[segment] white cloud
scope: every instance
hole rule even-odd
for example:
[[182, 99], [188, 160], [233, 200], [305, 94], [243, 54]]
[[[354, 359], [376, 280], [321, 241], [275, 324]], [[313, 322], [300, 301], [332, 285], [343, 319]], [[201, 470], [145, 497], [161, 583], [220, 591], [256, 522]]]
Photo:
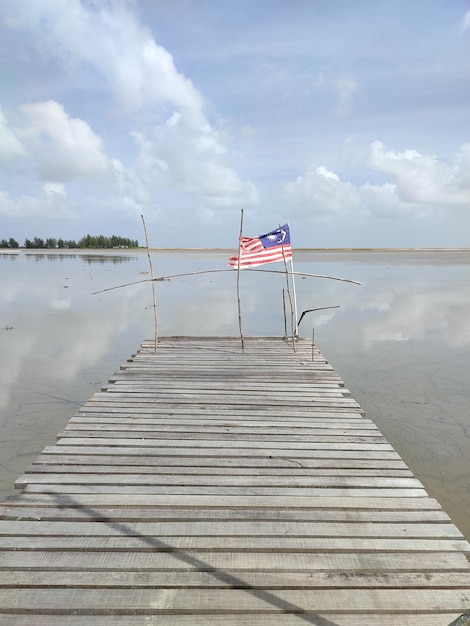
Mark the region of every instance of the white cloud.
[[[460, 140], [466, 121], [464, 48], [470, 24], [470, 14], [463, 10], [440, 7], [438, 0], [433, 0], [424, 32], [409, 18], [415, 14], [404, 1], [385, 13], [368, 10], [364, 15], [349, 11], [340, 38], [332, 14], [312, 9], [288, 14], [271, 12], [269, 34], [259, 21], [250, 19], [249, 37], [237, 37], [246, 31], [246, 0], [232, 12], [221, 2], [195, 10], [190, 1], [177, 8], [170, 0], [155, 3], [136, 0], [24, 0], [1, 3], [3, 14], [0, 50], [9, 61], [4, 73], [7, 86], [2, 97], [3, 115], [0, 119], [1, 214], [28, 215], [44, 207], [45, 215], [73, 215], [96, 222], [131, 225], [141, 213], [168, 226], [166, 236], [178, 245], [188, 231], [208, 234], [207, 220], [219, 228], [220, 241], [230, 244], [227, 226], [241, 206], [247, 208], [247, 224], [257, 225], [272, 212], [316, 219], [329, 238], [328, 245], [389, 244], [413, 242], [421, 244], [463, 241], [470, 184], [469, 148], [464, 146], [452, 160], [446, 156]], [[406, 13], [407, 36], [398, 41], [387, 26]], [[459, 226], [449, 218], [446, 239], [442, 227], [447, 212], [461, 206]], [[384, 142], [373, 145], [367, 166], [364, 158], [374, 137]], [[465, 35], [454, 37], [460, 20]], [[72, 226], [80, 236], [89, 227]], [[422, 215], [436, 218], [423, 224]], [[301, 235], [310, 242], [307, 229]]]
[[390, 175], [396, 183], [397, 194], [402, 201], [432, 205], [449, 206], [463, 206], [468, 205], [470, 197], [470, 143], [462, 146], [456, 156], [453, 164], [449, 165], [433, 156], [423, 155], [415, 150], [409, 150], [399, 153], [385, 150], [383, 145], [380, 141], [376, 141], [371, 144], [369, 165], [374, 169]]
[[338, 97], [338, 101], [335, 110], [339, 115], [349, 115], [352, 110], [354, 102], [354, 97], [358, 90], [359, 86], [355, 76], [348, 74], [339, 77], [333, 81], [333, 87]]
[[151, 195], [151, 188], [155, 181], [152, 181], [150, 174], [148, 177], [141, 167], [137, 173], [132, 169], [126, 169], [125, 165], [118, 159], [112, 159], [112, 166], [113, 176], [117, 191], [122, 200], [124, 205], [128, 208], [132, 208], [132, 212], [142, 212], [142, 207], [150, 201]]
[[7, 162], [17, 157], [22, 156], [25, 154], [24, 148], [14, 133], [8, 126], [6, 119], [0, 109], [0, 161]]
[[43, 185], [43, 190], [45, 194], [49, 195], [58, 194], [62, 196], [66, 196], [65, 188], [63, 184], [59, 183], [55, 183], [49, 182]]
[[24, 144], [35, 161], [36, 168], [41, 179], [45, 180], [64, 181], [80, 178], [86, 178], [104, 174], [107, 170], [108, 164], [103, 144], [99, 136], [95, 134], [88, 124], [80, 119], [70, 117], [65, 111], [61, 104], [54, 101], [24, 104], [22, 110], [27, 119], [25, 127], [19, 132]]
[[315, 169], [315, 173], [320, 177], [323, 177], [324, 179], [333, 181], [338, 182], [340, 181], [339, 177], [333, 172], [329, 170], [325, 167], [324, 166], [320, 166]]
[[351, 73], [347, 73], [336, 75], [326, 75], [323, 71], [315, 76], [314, 86], [317, 91], [326, 92], [334, 95], [335, 100], [333, 109], [335, 113], [342, 116], [346, 116], [350, 115], [353, 109], [355, 96], [359, 90], [359, 83], [356, 77]]
[[313, 217], [325, 220], [333, 217], [371, 215], [394, 217], [427, 217], [432, 212], [438, 212], [442, 209], [468, 208], [470, 199], [470, 144], [463, 145], [458, 151], [450, 165], [431, 156], [423, 155], [412, 149], [399, 153], [385, 150], [382, 142], [376, 141], [371, 144], [368, 164], [371, 169], [387, 174], [391, 180], [379, 185], [368, 183], [360, 185], [342, 181], [336, 173], [329, 170], [324, 166], [310, 167], [306, 172], [284, 185], [284, 194], [287, 201], [296, 213], [308, 217]]
[[23, 195], [14, 198], [9, 194], [0, 190], [0, 217], [7, 219], [17, 218], [30, 220], [39, 219], [47, 220], [48, 219], [76, 219], [76, 214], [72, 207], [72, 203], [65, 192], [65, 188], [61, 184], [46, 182], [41, 188], [37, 195]]
[[398, 204], [394, 186], [389, 184], [375, 186], [368, 184], [358, 187], [349, 182], [342, 182], [338, 175], [323, 166], [312, 167], [303, 175], [285, 185], [284, 192], [286, 200], [295, 211], [306, 216], [326, 219], [338, 216], [367, 215], [372, 213], [391, 214], [397, 214]]
[[203, 99], [191, 81], [176, 69], [172, 55], [156, 43], [149, 30], [139, 22], [129, 3], [120, 1], [86, 3], [79, 0], [23, 0], [14, 10], [8, 21], [11, 26], [29, 31], [32, 37], [32, 44], [41, 54], [59, 64], [67, 71], [75, 71], [80, 64], [90, 67], [102, 77], [112, 90], [117, 101], [127, 110], [169, 103], [190, 113], [195, 121], [202, 119]]
[[461, 28], [462, 32], [466, 32], [465, 31], [470, 29], [470, 10], [468, 11], [467, 11], [465, 15], [462, 19], [461, 24]]
[[191, 81], [177, 70], [172, 55], [155, 41], [151, 33], [129, 9], [129, 3], [121, 1], [95, 2], [90, 5], [78, 0], [25, 0], [16, 9], [16, 27], [27, 28], [32, 36], [34, 45], [64, 71], [71, 73], [81, 68], [86, 80], [94, 81], [89, 72], [100, 77], [104, 87], [103, 95], [112, 94], [120, 109], [119, 117], [132, 128], [129, 132], [139, 152], [133, 161], [130, 153], [124, 158], [111, 158], [108, 165], [102, 141], [84, 120], [69, 117], [59, 103], [53, 102], [26, 105], [22, 108], [29, 118], [29, 127], [20, 136], [36, 159], [37, 171], [42, 179], [64, 181], [111, 172], [123, 205], [132, 211], [143, 211], [143, 205], [155, 206], [158, 202], [151, 194], [171, 191], [184, 197], [206, 217], [224, 207], [255, 204], [257, 200], [256, 189], [251, 182], [242, 180], [230, 163], [232, 157], [224, 139], [209, 121], [204, 111], [204, 99]]
[[186, 196], [201, 204], [210, 211], [229, 206], [254, 205], [257, 201], [257, 194], [254, 185], [247, 181], [243, 181], [227, 163], [227, 150], [218, 132], [207, 123], [202, 126], [194, 127], [191, 120], [185, 115], [175, 113], [163, 124], [154, 128], [151, 134], [134, 133], [134, 138], [139, 146], [140, 152], [139, 160], [136, 166], [140, 176], [147, 184], [163, 188], [167, 187], [179, 189]]

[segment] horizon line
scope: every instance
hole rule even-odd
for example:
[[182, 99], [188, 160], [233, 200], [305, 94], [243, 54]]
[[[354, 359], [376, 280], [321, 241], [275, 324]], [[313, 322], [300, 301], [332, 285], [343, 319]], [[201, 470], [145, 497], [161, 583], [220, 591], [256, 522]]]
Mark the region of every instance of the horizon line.
[[[454, 247], [450, 246], [440, 247], [433, 246], [427, 247], [296, 247], [292, 246], [292, 249], [299, 252], [303, 251], [308, 252], [316, 251], [321, 252], [355, 252], [394, 251], [398, 252], [415, 251], [470, 251], [470, 247]], [[112, 248], [26, 248], [21, 246], [17, 248], [0, 248], [0, 254], [4, 253], [33, 252], [48, 253], [65, 252], [88, 252], [97, 251], [120, 252], [143, 251], [147, 250], [146, 246], [131, 247], [127, 248], [122, 247]], [[210, 251], [231, 252], [238, 248], [232, 247], [159, 247], [149, 246], [149, 250], [162, 251]]]

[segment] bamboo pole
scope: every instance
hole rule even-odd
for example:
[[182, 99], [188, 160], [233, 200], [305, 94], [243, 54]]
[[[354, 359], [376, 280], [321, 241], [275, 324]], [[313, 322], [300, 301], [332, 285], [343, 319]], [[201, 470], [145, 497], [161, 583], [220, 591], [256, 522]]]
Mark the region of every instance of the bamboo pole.
[[287, 321], [286, 310], [285, 293], [285, 289], [283, 289], [282, 292], [283, 307], [284, 319], [284, 336], [287, 340]]
[[145, 236], [147, 253], [149, 264], [151, 277], [152, 287], [153, 306], [154, 314], [154, 334], [155, 348], [154, 346], [155, 353], [157, 352], [158, 330], [158, 320], [156, 300], [155, 280], [153, 270], [149, 246], [148, 237], [144, 216], [141, 215], [144, 231]]

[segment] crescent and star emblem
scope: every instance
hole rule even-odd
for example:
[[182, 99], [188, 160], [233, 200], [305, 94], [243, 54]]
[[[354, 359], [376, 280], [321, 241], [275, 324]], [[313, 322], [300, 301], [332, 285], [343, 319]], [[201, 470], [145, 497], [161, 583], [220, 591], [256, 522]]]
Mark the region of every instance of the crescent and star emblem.
[[286, 231], [282, 229], [281, 229], [275, 233], [268, 235], [267, 238], [271, 241], [275, 241], [281, 245], [284, 241], [286, 236]]

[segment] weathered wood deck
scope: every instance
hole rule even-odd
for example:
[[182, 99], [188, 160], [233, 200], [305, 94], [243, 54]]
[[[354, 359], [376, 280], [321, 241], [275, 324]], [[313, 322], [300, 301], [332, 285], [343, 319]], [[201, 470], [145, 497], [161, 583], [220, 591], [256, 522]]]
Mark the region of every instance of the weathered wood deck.
[[16, 483], [22, 492], [0, 503], [0, 624], [37, 626], [152, 624], [160, 626], [316, 624], [320, 626], [446, 626], [470, 607], [469, 544], [356, 403], [334, 371], [316, 349], [313, 363], [310, 341], [300, 341], [295, 352], [279, 339], [247, 339], [244, 355], [237, 339], [168, 338], [161, 340], [157, 355], [148, 341], [113, 377], [106, 388], [92, 397]]

